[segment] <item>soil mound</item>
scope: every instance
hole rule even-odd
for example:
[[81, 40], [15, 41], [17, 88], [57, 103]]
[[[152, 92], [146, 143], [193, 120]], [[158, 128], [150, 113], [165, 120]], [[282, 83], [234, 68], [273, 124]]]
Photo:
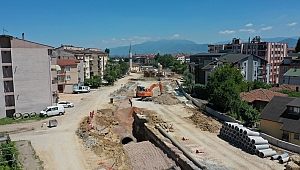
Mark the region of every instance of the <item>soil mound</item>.
[[178, 99], [174, 96], [168, 93], [165, 93], [161, 95], [156, 97], [153, 97], [153, 102], [160, 104], [169, 105], [175, 105], [179, 103], [180, 103]]

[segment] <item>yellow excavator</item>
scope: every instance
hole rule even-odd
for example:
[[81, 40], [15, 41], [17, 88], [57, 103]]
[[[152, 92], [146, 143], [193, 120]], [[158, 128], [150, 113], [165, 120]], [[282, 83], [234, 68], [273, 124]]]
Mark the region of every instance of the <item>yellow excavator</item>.
[[142, 101], [152, 101], [153, 99], [153, 94], [152, 90], [156, 87], [159, 87], [160, 89], [160, 94], [162, 94], [162, 82], [158, 82], [160, 83], [153, 84], [148, 88], [143, 87], [145, 86], [137, 86], [136, 92], [136, 96], [137, 98], [141, 98]]

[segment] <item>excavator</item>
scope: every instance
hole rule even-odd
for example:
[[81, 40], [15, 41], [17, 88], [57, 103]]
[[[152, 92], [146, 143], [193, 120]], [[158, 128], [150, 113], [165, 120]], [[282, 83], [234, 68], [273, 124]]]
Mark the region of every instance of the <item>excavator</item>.
[[162, 82], [158, 82], [160, 83], [153, 84], [148, 88], [143, 87], [145, 86], [137, 86], [136, 92], [136, 96], [137, 98], [141, 98], [142, 101], [151, 101], [153, 100], [152, 96], [153, 98], [153, 94], [152, 90], [156, 87], [159, 87], [160, 89], [160, 94], [162, 94]]

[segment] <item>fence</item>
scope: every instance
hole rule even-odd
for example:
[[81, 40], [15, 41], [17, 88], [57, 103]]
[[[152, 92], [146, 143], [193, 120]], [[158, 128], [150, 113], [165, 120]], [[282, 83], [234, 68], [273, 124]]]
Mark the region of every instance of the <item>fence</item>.
[[260, 133], [260, 136], [269, 141], [269, 143], [284, 149], [295, 152], [300, 153], [300, 146], [287, 142], [283, 141], [268, 135], [263, 133]]

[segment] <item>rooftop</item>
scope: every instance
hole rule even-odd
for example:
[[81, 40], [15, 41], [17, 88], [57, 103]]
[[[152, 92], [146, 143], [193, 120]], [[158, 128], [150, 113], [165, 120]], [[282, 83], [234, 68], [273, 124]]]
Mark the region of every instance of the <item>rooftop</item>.
[[270, 102], [273, 97], [276, 96], [281, 96], [286, 97], [289, 95], [281, 93], [272, 91], [271, 90], [263, 89], [254, 89], [256, 90], [252, 90], [249, 92], [242, 92], [240, 95], [242, 99], [243, 100], [248, 102], [251, 103], [255, 101], [261, 101]]
[[61, 66], [65, 66], [78, 65], [76, 64], [81, 62], [80, 61], [76, 59], [57, 59], [57, 65]]
[[290, 77], [288, 76], [293, 77], [299, 77], [300, 75], [300, 69], [294, 68], [292, 68], [288, 70], [283, 76], [287, 76]]

